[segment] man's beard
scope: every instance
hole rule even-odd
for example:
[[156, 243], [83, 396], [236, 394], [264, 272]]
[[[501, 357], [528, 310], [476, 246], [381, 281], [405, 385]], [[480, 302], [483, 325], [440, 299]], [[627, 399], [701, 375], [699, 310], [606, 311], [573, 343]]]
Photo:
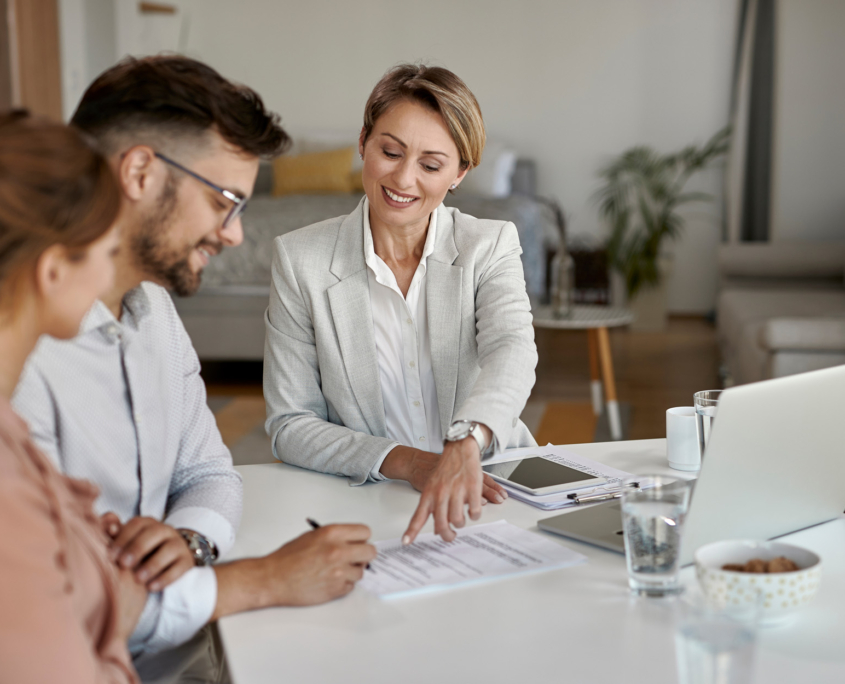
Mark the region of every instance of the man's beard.
[[201, 271], [194, 273], [188, 260], [196, 245], [180, 251], [167, 246], [167, 239], [177, 207], [177, 184], [171, 175], [167, 181], [158, 200], [158, 210], [143, 219], [139, 231], [131, 237], [130, 246], [136, 264], [148, 278], [158, 282], [178, 295], [184, 297], [195, 294], [201, 283]]

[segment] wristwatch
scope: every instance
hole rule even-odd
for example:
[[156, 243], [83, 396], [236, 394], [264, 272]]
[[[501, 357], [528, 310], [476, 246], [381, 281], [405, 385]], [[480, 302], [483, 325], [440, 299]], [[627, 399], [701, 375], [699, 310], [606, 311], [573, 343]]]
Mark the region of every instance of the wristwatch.
[[489, 450], [492, 444], [486, 444], [484, 433], [479, 423], [466, 420], [457, 420], [446, 431], [445, 441], [457, 442], [471, 436], [475, 439], [478, 444], [481, 455], [484, 456]]
[[210, 566], [218, 557], [218, 551], [214, 543], [195, 531], [186, 529], [179, 529], [178, 531], [185, 541], [193, 557], [196, 566]]

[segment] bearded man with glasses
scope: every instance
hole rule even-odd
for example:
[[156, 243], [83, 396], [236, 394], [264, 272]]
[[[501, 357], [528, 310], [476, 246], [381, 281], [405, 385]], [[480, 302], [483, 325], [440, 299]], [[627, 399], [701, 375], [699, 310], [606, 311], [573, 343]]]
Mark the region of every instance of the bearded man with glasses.
[[349, 592], [376, 550], [366, 543], [370, 531], [362, 525], [332, 525], [304, 535], [264, 558], [212, 565], [233, 546], [242, 508], [242, 484], [207, 404], [199, 362], [167, 290], [185, 297], [198, 291], [203, 269], [222, 249], [239, 245], [243, 239], [241, 215], [252, 192], [261, 158], [274, 158], [288, 146], [289, 138], [253, 90], [230, 83], [208, 66], [179, 55], [126, 60], [105, 72], [86, 91], [71, 122], [94, 140], [109, 161], [122, 192], [115, 285], [87, 314], [76, 339], [64, 341], [44, 337], [28, 361], [13, 399], [15, 407], [28, 422], [35, 442], [67, 475], [93, 481], [101, 489], [96, 505], [119, 566], [132, 570], [151, 595], [128, 645], [142, 674], [149, 655], [188, 642], [208, 622], [231, 613], [265, 606], [319, 603]]

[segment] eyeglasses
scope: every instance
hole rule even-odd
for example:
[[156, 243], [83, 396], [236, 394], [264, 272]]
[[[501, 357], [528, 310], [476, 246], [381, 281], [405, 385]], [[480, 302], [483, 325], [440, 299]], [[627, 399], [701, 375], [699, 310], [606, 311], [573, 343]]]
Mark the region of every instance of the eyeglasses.
[[164, 155], [156, 152], [155, 156], [170, 165], [176, 168], [213, 189], [233, 203], [233, 206], [225, 218], [222, 225], [225, 228], [245, 211], [247, 204], [247, 198], [241, 196], [229, 190], [223, 188], [219, 186], [200, 175]]

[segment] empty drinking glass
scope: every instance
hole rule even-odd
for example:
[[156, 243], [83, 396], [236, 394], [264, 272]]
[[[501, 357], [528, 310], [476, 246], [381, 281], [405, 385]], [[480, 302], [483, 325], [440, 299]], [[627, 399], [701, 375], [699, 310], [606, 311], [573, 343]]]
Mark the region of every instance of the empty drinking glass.
[[698, 439], [699, 453], [703, 463], [705, 448], [708, 442], [713, 421], [716, 415], [718, 403], [722, 390], [707, 390], [694, 393], [694, 405], [696, 416], [696, 430]]
[[693, 590], [676, 604], [676, 629], [675, 634], [677, 665], [680, 684], [746, 684], [753, 680], [753, 672], [757, 624], [759, 619], [759, 604], [754, 603], [739, 605], [712, 602]]
[[622, 493], [622, 508], [624, 535], [629, 585], [634, 594], [649, 596], [663, 596], [679, 593], [679, 556], [682, 530], [689, 499], [689, 484], [683, 480], [659, 475], [649, 475], [630, 478], [625, 481]]

